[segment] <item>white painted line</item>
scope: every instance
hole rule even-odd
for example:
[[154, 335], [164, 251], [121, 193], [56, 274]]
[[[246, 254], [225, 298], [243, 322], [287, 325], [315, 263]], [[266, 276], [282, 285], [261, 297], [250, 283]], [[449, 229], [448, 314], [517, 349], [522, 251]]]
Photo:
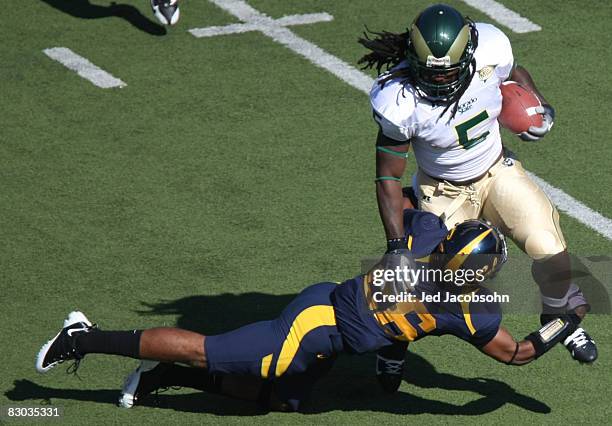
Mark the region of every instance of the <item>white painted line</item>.
[[531, 172], [527, 172], [533, 181], [538, 184], [560, 210], [584, 224], [610, 240], [612, 240], [612, 221], [569, 195], [563, 191], [549, 184], [545, 181]]
[[251, 20], [251, 22], [201, 28], [195, 28], [187, 30], [197, 38], [210, 37], [220, 35], [234, 34], [243, 33], [251, 31], [262, 31], [264, 27], [268, 26], [272, 23], [277, 26], [283, 27], [295, 25], [302, 25], [320, 22], [328, 22], [333, 20], [333, 16], [326, 13], [311, 13], [313, 14], [291, 15], [285, 16], [275, 20], [272, 19], [263, 14], [259, 14], [265, 19], [256, 18]]
[[61, 63], [69, 69], [76, 72], [80, 76], [89, 81], [98, 87], [102, 88], [125, 87], [127, 84], [98, 67], [85, 58], [64, 47], [55, 47], [42, 50], [47, 56], [56, 61]]
[[463, 0], [463, 2], [472, 7], [477, 9], [496, 21], [517, 33], [525, 33], [539, 31], [543, 28], [528, 19], [507, 8], [498, 2], [493, 0]]
[[[290, 30], [281, 25], [284, 21], [293, 24], [301, 23], [299, 16], [308, 18], [307, 24], [314, 22], [313, 16], [325, 21], [333, 20], [332, 16], [325, 13], [302, 15], [292, 15], [275, 20], [253, 8], [242, 0], [210, 0], [216, 5], [225, 10], [245, 23], [253, 25], [261, 32], [309, 60], [316, 65], [328, 71], [359, 90], [368, 93], [372, 85], [372, 79], [368, 76], [340, 59], [328, 53], [314, 44], [298, 36]], [[189, 31], [193, 33], [194, 29]]]
[[282, 26], [300, 25], [316, 23], [321, 22], [329, 22], [333, 20], [333, 16], [326, 13], [311, 13], [313, 14], [291, 15], [285, 16], [275, 20], [275, 24]]
[[[309, 60], [318, 66], [328, 71], [358, 90], [368, 94], [374, 81], [369, 76], [338, 58], [332, 55], [310, 42], [299, 37], [290, 30], [279, 25], [278, 22], [257, 11], [242, 0], [210, 0], [215, 4], [247, 24], [252, 24], [257, 26], [259, 30], [273, 39]], [[537, 183], [558, 207], [562, 212], [607, 238], [612, 240], [612, 220], [604, 216], [578, 201], [563, 191], [549, 184], [532, 173], [528, 172], [530, 177]]]
[[223, 26], [215, 26], [203, 28], [196, 28], [187, 30], [193, 35], [199, 38], [216, 36], [221, 35], [234, 34], [248, 32], [258, 30], [259, 28], [257, 24], [245, 23], [240, 24], [234, 24]]

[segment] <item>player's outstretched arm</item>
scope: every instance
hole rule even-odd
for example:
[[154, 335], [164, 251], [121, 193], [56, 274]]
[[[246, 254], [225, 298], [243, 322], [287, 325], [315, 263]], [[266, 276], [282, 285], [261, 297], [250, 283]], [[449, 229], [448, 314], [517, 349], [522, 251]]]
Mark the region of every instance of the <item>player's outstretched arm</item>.
[[510, 333], [505, 328], [500, 327], [496, 335], [489, 343], [482, 347], [482, 351], [496, 360], [507, 364], [518, 365], [523, 365], [535, 359], [535, 350], [532, 343], [527, 341], [516, 342]]
[[394, 141], [388, 138], [379, 130], [376, 146], [376, 190], [379, 212], [385, 231], [388, 240], [400, 239], [404, 239], [403, 212], [403, 197], [401, 181], [406, 165], [406, 158], [409, 145], [405, 144], [399, 145]]
[[481, 349], [484, 353], [501, 362], [511, 365], [524, 365], [541, 356], [557, 344], [569, 336], [575, 330], [575, 325], [568, 321], [560, 319], [556, 319], [546, 324], [541, 328], [525, 337], [522, 341], [516, 342], [510, 333], [502, 327], [500, 327], [495, 337]]

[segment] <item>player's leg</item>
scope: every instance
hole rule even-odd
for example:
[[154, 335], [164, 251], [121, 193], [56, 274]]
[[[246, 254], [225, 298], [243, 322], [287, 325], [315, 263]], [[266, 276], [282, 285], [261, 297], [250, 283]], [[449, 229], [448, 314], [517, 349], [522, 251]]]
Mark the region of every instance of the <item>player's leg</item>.
[[[152, 392], [160, 388], [174, 386], [187, 387], [250, 401], [257, 401], [265, 384], [260, 375], [262, 359], [269, 353], [278, 352], [279, 344], [273, 321], [260, 321], [219, 335], [207, 336], [199, 341], [199, 347], [203, 354], [203, 363], [180, 361], [167, 357], [171, 353], [176, 358], [175, 350], [184, 355], [189, 354], [192, 349], [187, 341], [176, 335], [169, 337], [165, 329], [154, 329], [155, 333], [143, 332], [143, 340], [141, 345], [148, 357], [162, 362], [144, 361], [125, 381], [119, 403], [123, 407], [130, 408]], [[185, 362], [193, 367], [186, 367], [171, 362]], [[164, 339], [162, 345], [155, 340]], [[176, 349], [165, 347], [174, 344]]]
[[[224, 375], [211, 373], [208, 369], [191, 367], [170, 363], [165, 363], [154, 361], [143, 361], [126, 379], [119, 400], [119, 406], [126, 408], [130, 408], [139, 403], [150, 394], [160, 389], [172, 387], [185, 387], [210, 393], [223, 395], [242, 400], [257, 402], [267, 384], [261, 377]], [[282, 411], [283, 406], [270, 392], [267, 396], [270, 409]]]
[[141, 359], [146, 359], [169, 362], [181, 362], [202, 368], [206, 367], [206, 356], [204, 350], [205, 336], [191, 331], [174, 328], [157, 328], [146, 330], [112, 331], [103, 331], [91, 323], [83, 313], [75, 311], [70, 313], [59, 333], [44, 345], [37, 356], [36, 367], [39, 372], [43, 373], [48, 371], [60, 363], [70, 360], [78, 361], [88, 354], [93, 353], [109, 354]]
[[[302, 395], [307, 390], [285, 388], [286, 395], [280, 395], [271, 386], [268, 379], [308, 372], [320, 360], [331, 359], [336, 351], [342, 350], [341, 338], [335, 327], [335, 316], [329, 295], [335, 284], [325, 283], [324, 289], [319, 285], [308, 288], [288, 306], [277, 320], [255, 323], [221, 335], [207, 337], [191, 331], [173, 328], [158, 328], [141, 331], [102, 331], [94, 325], [80, 312], [71, 312], [59, 333], [42, 347], [37, 358], [36, 367], [39, 372], [46, 372], [60, 363], [71, 360], [78, 362], [87, 354], [96, 353], [116, 355], [140, 359], [156, 360], [142, 363], [137, 370], [127, 378], [119, 403], [125, 407], [131, 407], [141, 397], [161, 387], [174, 385], [185, 386], [230, 396], [262, 402], [274, 409], [286, 410], [297, 409], [300, 400], [287, 400], [294, 395]], [[172, 362], [180, 362], [199, 367], [199, 371], [173, 366]], [[302, 335], [306, 329], [308, 335]]]
[[[575, 315], [575, 321], [579, 322], [588, 309], [588, 305], [582, 293], [571, 280], [571, 265], [564, 238], [559, 226], [557, 210], [545, 194], [527, 175], [519, 162], [509, 159], [492, 167], [490, 181], [487, 185], [482, 215], [507, 235], [527, 254], [533, 259], [532, 274], [540, 290], [543, 306], [542, 321], [547, 322], [553, 316], [563, 314]], [[598, 356], [594, 343], [582, 328], [578, 333], [565, 343], [573, 357], [583, 362], [591, 362]]]
[[332, 283], [321, 283], [307, 288], [288, 305], [277, 319], [248, 325], [227, 333], [206, 337], [205, 344], [206, 373], [194, 371], [191, 375], [189, 369], [165, 365], [142, 365], [126, 379], [120, 405], [130, 407], [139, 399], [158, 388], [166, 386], [187, 386], [195, 388], [200, 381], [204, 390], [243, 399], [255, 401], [269, 409], [284, 411], [297, 410], [301, 402], [308, 396], [311, 386], [334, 358], [336, 353], [342, 350], [342, 339], [335, 325], [335, 314], [330, 298], [331, 291], [337, 286]]

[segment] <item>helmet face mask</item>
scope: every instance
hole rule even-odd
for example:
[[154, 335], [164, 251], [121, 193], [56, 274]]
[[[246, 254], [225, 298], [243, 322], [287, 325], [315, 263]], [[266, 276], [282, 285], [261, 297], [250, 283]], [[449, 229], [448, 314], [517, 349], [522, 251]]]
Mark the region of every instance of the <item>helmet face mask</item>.
[[458, 11], [447, 5], [434, 5], [424, 10], [415, 20], [409, 32], [408, 44], [406, 53], [409, 67], [417, 90], [421, 96], [435, 103], [450, 103], [456, 95], [470, 84], [471, 71], [470, 67], [477, 44], [477, 32], [474, 24], [471, 20], [460, 15]]

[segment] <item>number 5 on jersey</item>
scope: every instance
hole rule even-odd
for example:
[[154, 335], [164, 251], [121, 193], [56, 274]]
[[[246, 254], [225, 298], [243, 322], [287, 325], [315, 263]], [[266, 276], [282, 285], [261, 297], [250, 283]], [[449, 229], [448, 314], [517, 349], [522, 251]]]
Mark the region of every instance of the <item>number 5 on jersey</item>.
[[468, 135], [469, 130], [475, 127], [482, 122], [489, 118], [489, 116], [486, 110], [484, 110], [466, 121], [454, 127], [458, 137], [458, 142], [465, 150], [469, 149], [473, 147], [484, 140], [488, 136], [489, 130], [480, 135], [474, 138], [470, 139]]

